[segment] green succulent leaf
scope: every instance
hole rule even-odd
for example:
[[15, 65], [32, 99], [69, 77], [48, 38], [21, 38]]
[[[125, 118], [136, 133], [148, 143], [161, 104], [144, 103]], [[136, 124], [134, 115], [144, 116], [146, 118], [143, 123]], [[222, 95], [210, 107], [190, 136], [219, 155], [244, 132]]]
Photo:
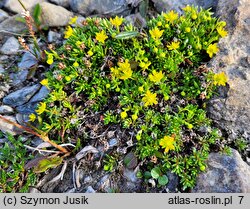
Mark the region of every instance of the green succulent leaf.
[[126, 32], [122, 32], [116, 35], [115, 38], [118, 39], [128, 39], [136, 37], [139, 35], [139, 32], [135, 31], [130, 31]]
[[159, 176], [158, 181], [158, 182], [161, 186], [165, 186], [168, 182], [168, 177], [165, 175], [161, 175], [163, 176]]
[[36, 173], [40, 173], [44, 172], [50, 168], [54, 168], [60, 165], [63, 161], [64, 160], [60, 157], [51, 157], [53, 158], [49, 158], [43, 159], [41, 160], [35, 168], [34, 166], [34, 172]]
[[151, 175], [154, 179], [158, 179], [161, 173], [161, 171], [159, 167], [156, 167], [151, 170]]

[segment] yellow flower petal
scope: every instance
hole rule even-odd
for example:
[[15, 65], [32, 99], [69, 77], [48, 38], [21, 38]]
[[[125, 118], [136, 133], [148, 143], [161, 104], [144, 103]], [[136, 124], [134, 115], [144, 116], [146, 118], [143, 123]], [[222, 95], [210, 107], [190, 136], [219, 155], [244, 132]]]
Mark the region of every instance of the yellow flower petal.
[[179, 48], [180, 46], [180, 42], [171, 42], [171, 44], [170, 44], [166, 47], [170, 50], [175, 50]]
[[100, 31], [102, 32], [96, 33], [96, 40], [104, 44], [106, 39], [108, 38], [108, 37], [105, 32], [104, 30]]
[[118, 28], [122, 23], [123, 22], [123, 18], [119, 18], [117, 15], [114, 19], [110, 18], [110, 21], [112, 25]]
[[161, 139], [159, 143], [160, 146], [162, 146], [162, 148], [165, 148], [164, 152], [166, 153], [170, 151], [168, 150], [175, 150], [174, 142], [175, 143], [174, 137], [167, 136], [163, 136], [165, 137]]
[[42, 102], [41, 102], [38, 107], [36, 111], [38, 115], [39, 113], [39, 115], [42, 114], [46, 109], [46, 103]]
[[154, 40], [159, 40], [157, 39], [161, 38], [162, 34], [163, 34], [164, 30], [159, 30], [156, 26], [154, 29], [150, 30], [149, 31], [149, 32], [151, 36]]
[[29, 120], [30, 122], [34, 122], [36, 119], [36, 115], [33, 113], [29, 115]]
[[154, 104], [158, 104], [157, 98], [157, 94], [155, 93], [151, 93], [148, 89], [145, 95], [142, 99], [142, 100], [144, 103], [144, 105], [145, 107], [150, 106]]
[[127, 115], [126, 111], [123, 111], [123, 113], [122, 111], [120, 115], [122, 119], [124, 119], [128, 116]]
[[71, 26], [67, 26], [66, 31], [63, 33], [65, 34], [64, 38], [67, 39], [73, 34], [73, 30]]
[[154, 70], [153, 69], [152, 74], [149, 74], [149, 80], [156, 83], [160, 82], [161, 80], [164, 76], [165, 75], [161, 72], [163, 71], [157, 72]]
[[228, 80], [228, 78], [224, 72], [220, 72], [222, 73], [215, 74], [213, 77], [213, 83], [214, 85], [218, 85], [225, 86]]
[[219, 50], [216, 43], [212, 44], [210, 44], [207, 49], [207, 53], [208, 53], [210, 58], [212, 58], [214, 54], [216, 54]]

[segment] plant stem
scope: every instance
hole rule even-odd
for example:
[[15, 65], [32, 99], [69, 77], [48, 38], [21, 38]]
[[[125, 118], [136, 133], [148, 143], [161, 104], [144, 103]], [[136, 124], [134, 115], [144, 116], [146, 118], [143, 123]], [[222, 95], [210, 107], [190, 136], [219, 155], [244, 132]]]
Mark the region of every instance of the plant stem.
[[25, 11], [27, 11], [26, 7], [24, 5], [21, 1], [22, 0], [18, 0], [18, 1]]
[[49, 139], [48, 136], [40, 134], [39, 134], [31, 129], [27, 127], [20, 125], [14, 122], [7, 119], [0, 115], [0, 119], [4, 121], [17, 127], [17, 128], [25, 130], [25, 131], [34, 135], [40, 138], [44, 141], [50, 143], [51, 145], [59, 150], [64, 153], [68, 153], [68, 150], [62, 147]]

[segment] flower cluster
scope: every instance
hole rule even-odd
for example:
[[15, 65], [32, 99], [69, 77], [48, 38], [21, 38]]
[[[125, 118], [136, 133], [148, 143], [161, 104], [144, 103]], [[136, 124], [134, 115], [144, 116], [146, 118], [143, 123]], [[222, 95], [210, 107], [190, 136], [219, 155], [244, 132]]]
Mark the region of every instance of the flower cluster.
[[100, 122], [103, 126], [119, 124], [125, 131], [129, 130], [135, 134], [133, 138], [136, 142], [136, 152], [139, 158], [147, 161], [153, 158], [165, 172], [169, 169], [178, 174], [184, 187], [193, 187], [195, 183], [195, 177], [201, 169], [199, 165], [203, 165], [208, 154], [210, 145], [214, 143], [217, 136], [215, 132], [202, 135], [197, 131], [202, 126], [211, 126], [210, 121], [206, 116], [206, 112], [202, 107], [219, 85], [226, 86], [227, 78], [224, 73], [214, 74], [211, 70], [202, 68], [201, 63], [206, 59], [212, 58], [219, 50], [217, 43], [219, 39], [226, 36], [225, 23], [213, 18], [210, 11], [187, 6], [183, 10], [183, 14], [179, 15], [173, 11], [161, 14], [147, 23], [147, 31], [142, 31], [130, 24], [124, 19], [116, 16], [109, 19], [91, 18], [86, 18], [82, 25], [78, 25], [76, 17], [72, 18], [65, 32], [66, 43], [59, 49], [55, 51], [46, 52], [48, 65], [52, 65], [50, 70], [41, 84], [49, 88], [51, 92], [46, 100], [39, 104], [35, 114], [30, 116], [30, 121], [40, 120], [42, 130], [49, 132], [53, 129], [52, 135], [59, 139], [74, 138], [86, 138], [87, 133], [79, 130], [79, 124], [89, 126], [87, 118], [94, 121], [98, 118], [94, 113], [102, 114]]
[[126, 80], [132, 77], [132, 72], [130, 64], [127, 58], [125, 61], [126, 62], [119, 62], [118, 65], [120, 67], [115, 67], [110, 69], [113, 77], [118, 78], [124, 80]]

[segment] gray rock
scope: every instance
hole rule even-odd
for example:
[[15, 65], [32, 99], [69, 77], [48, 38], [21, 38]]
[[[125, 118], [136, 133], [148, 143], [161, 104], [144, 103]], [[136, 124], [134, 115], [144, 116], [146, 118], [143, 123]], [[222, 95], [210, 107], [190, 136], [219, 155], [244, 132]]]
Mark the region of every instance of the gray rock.
[[122, 15], [129, 14], [131, 9], [131, 8], [128, 7], [128, 4], [126, 0], [71, 0], [70, 5], [71, 9], [75, 12], [77, 12], [85, 16], [92, 15], [90, 14], [110, 15], [119, 15], [124, 14]]
[[25, 23], [16, 20], [18, 19], [15, 19], [22, 16], [20, 14], [16, 14], [18, 15], [12, 16], [6, 19], [0, 23], [0, 38], [4, 36], [9, 36], [9, 33], [7, 32], [16, 33], [22, 33], [26, 30], [26, 26]]
[[87, 193], [96, 193], [96, 192], [93, 188], [92, 186], [88, 186], [86, 191], [84, 192]]
[[38, 63], [38, 61], [35, 56], [30, 53], [31, 52], [26, 52], [23, 56], [21, 61], [22, 62], [18, 63], [18, 68], [21, 70], [30, 69], [30, 68]]
[[26, 70], [22, 70], [16, 73], [11, 73], [10, 76], [12, 86], [17, 86], [21, 84], [26, 80], [29, 73], [29, 71], [25, 69]]
[[0, 138], [0, 144], [5, 144], [3, 143], [8, 142], [8, 139], [4, 138]]
[[10, 88], [10, 85], [6, 82], [1, 82], [0, 89], [0, 99], [1, 99], [6, 95]]
[[94, 180], [93, 179], [91, 176], [86, 176], [84, 179], [84, 183], [89, 183]]
[[46, 86], [42, 86], [38, 93], [33, 96], [30, 101], [31, 102], [40, 102], [44, 100], [47, 96], [49, 94], [49, 90]]
[[5, 74], [5, 70], [1, 64], [0, 65], [0, 76]]
[[8, 13], [7, 13], [4, 11], [0, 9], [0, 22], [1, 22], [7, 18], [9, 17]]
[[49, 90], [44, 86], [42, 86], [42, 87], [37, 94], [36, 94], [31, 98], [29, 102], [23, 105], [21, 105], [16, 108], [19, 113], [25, 114], [29, 114], [34, 113], [36, 108], [37, 108], [38, 103], [44, 100], [49, 93]]
[[226, 5], [223, 0], [219, 0], [217, 9], [216, 10], [216, 15], [220, 16], [221, 19], [227, 22], [226, 28], [228, 31], [228, 36], [219, 41], [220, 52], [213, 58], [209, 64], [216, 72], [225, 72], [229, 78], [228, 86], [219, 88], [220, 95], [213, 98], [208, 107], [209, 116], [214, 120], [218, 127], [227, 132], [230, 140], [243, 136], [250, 141], [250, 128], [249, 124], [250, 118], [250, 96], [249, 92], [250, 80], [250, 58], [250, 50], [249, 52], [250, 45], [249, 41], [250, 35], [250, 14], [249, 12], [250, 2], [246, 0], [239, 0], [229, 1]]
[[48, 42], [51, 43], [56, 42], [62, 37], [61, 34], [50, 30], [48, 34]]
[[7, 40], [1, 48], [0, 51], [3, 54], [8, 55], [17, 54], [19, 50], [20, 45], [19, 44], [18, 40], [14, 37], [13, 36], [7, 39]]
[[68, 8], [69, 6], [69, 4], [70, 0], [48, 0], [51, 2], [63, 7]]
[[6, 105], [2, 105], [1, 107], [0, 105], [0, 114], [10, 114], [14, 113], [14, 109], [11, 107]]
[[53, 4], [45, 2], [44, 2], [40, 4], [41, 6], [42, 13], [41, 14], [42, 21], [44, 25], [51, 27], [66, 26], [68, 23], [71, 17], [73, 17], [73, 13], [64, 8], [60, 6], [57, 6]]
[[7, 55], [4, 55], [0, 56], [0, 61], [4, 61], [9, 58], [8, 57]]
[[185, 7], [187, 5], [191, 5], [200, 6], [207, 9], [213, 7], [211, 8], [215, 8], [217, 4], [218, 0], [180, 0], [176, 1], [168, 0], [152, 0], [154, 3], [155, 8], [159, 13], [168, 11], [172, 10], [176, 10], [178, 13], [182, 13], [182, 12], [181, 8]]
[[29, 114], [25, 114], [17, 113], [16, 115], [16, 119], [19, 124], [26, 126], [26, 123], [30, 122], [29, 121]]
[[232, 149], [232, 156], [228, 156], [224, 154], [215, 153], [211, 153], [207, 161], [207, 166], [208, 164], [207, 170], [199, 175], [197, 180], [197, 184], [192, 191], [193, 192], [216, 193], [250, 193], [250, 168], [242, 159], [240, 155], [237, 151]]
[[36, 102], [30, 102], [23, 105], [19, 105], [21, 106], [16, 107], [17, 111], [22, 114], [29, 114], [34, 113], [37, 107], [38, 103]]
[[167, 185], [166, 186], [166, 190], [167, 188], [168, 192], [175, 193], [173, 192], [177, 192], [179, 184], [179, 178], [176, 174], [171, 172], [167, 172], [167, 176], [169, 181]]
[[[5, 121], [0, 118], [0, 130], [5, 133], [9, 133], [13, 135], [21, 134], [23, 131], [20, 129], [19, 129], [15, 126]], [[16, 123], [17, 122], [13, 116], [5, 116], [3, 117], [11, 121]]]
[[16, 107], [22, 105], [30, 100], [30, 99], [39, 89], [41, 85], [40, 84], [36, 84], [36, 85], [25, 87], [21, 89], [14, 92], [13, 92], [5, 97], [4, 96], [3, 103], [8, 105], [12, 107]]
[[124, 172], [123, 174], [125, 178], [129, 181], [134, 183], [139, 181], [139, 180], [136, 175], [137, 171], [137, 169], [133, 170], [131, 170], [126, 168], [125, 167]]
[[117, 138], [113, 138], [109, 140], [108, 145], [109, 143], [109, 148], [113, 148], [113, 147], [118, 145], [118, 141]]
[[135, 13], [137, 14], [132, 14], [124, 18], [126, 19], [126, 20], [132, 24], [137, 27], [142, 28], [146, 26], [146, 20], [142, 17], [140, 13]]
[[[24, 11], [24, 10], [20, 4], [17, 0], [6, 0], [4, 5], [5, 9], [9, 10], [10, 11], [16, 13], [20, 13]], [[41, 3], [47, 1], [45, 0], [24, 0], [26, 1], [22, 1], [22, 2], [26, 8], [27, 9], [29, 9], [38, 3]]]

